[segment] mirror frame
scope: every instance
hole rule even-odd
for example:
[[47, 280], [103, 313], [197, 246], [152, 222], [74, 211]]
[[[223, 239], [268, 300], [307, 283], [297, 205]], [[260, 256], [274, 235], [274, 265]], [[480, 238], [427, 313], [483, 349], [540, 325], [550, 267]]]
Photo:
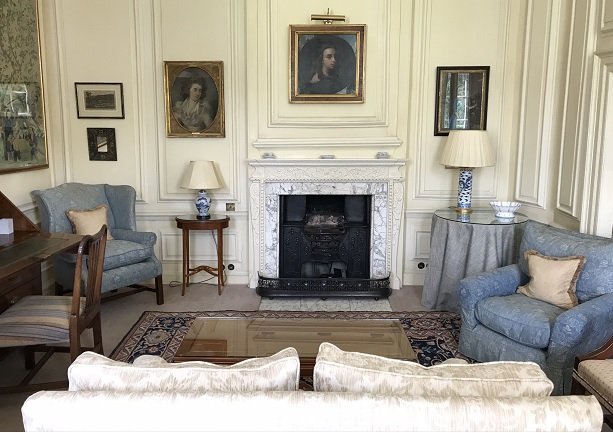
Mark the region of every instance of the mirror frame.
[[[0, 13], [9, 22], [20, 24], [17, 26], [3, 25], [3, 38], [8, 41], [5, 54], [12, 54], [3, 56], [3, 61], [0, 67], [0, 174], [49, 168], [44, 105], [43, 77], [38, 0], [22, 0], [18, 2], [2, 2]], [[17, 6], [11, 10], [7, 6]], [[9, 59], [13, 59], [13, 63], [9, 64]]]
[[[490, 66], [453, 66], [451, 67], [437, 67], [436, 102], [434, 136], [441, 136], [448, 135], [450, 130], [456, 129], [479, 130], [485, 130], [487, 119], [488, 91]], [[468, 74], [468, 84], [478, 84], [468, 87], [468, 93], [460, 97], [469, 100], [468, 114], [464, 111], [464, 119], [469, 125], [454, 127], [445, 122], [450, 116], [444, 114], [455, 112], [454, 101], [457, 101], [458, 94], [466, 86], [461, 86], [457, 78], [461, 74]]]

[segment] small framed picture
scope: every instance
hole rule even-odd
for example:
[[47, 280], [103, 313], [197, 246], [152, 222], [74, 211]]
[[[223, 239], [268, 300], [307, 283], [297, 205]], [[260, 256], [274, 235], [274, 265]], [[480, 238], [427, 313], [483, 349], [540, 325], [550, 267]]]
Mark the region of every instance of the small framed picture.
[[106, 118], [121, 119], [125, 118], [123, 96], [123, 83], [107, 83], [75, 82], [77, 113], [77, 118]]
[[365, 25], [338, 24], [340, 25], [290, 25], [290, 102], [315, 103], [343, 103], [347, 102], [360, 103], [364, 101], [364, 69]]
[[486, 130], [488, 96], [489, 66], [456, 66], [454, 67], [437, 67], [436, 105], [435, 118], [435, 136], [449, 135], [450, 130]]
[[166, 61], [164, 65], [164, 74], [166, 109], [166, 131], [168, 137], [225, 137], [224, 102], [223, 61], [215, 61], [183, 62], [175, 61]]
[[115, 132], [115, 128], [87, 128], [89, 157], [90, 161], [117, 161], [117, 153]]

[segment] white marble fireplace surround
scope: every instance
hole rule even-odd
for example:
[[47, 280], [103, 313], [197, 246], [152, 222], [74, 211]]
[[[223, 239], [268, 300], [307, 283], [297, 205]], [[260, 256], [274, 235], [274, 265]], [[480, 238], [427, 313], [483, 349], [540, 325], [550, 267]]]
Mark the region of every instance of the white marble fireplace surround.
[[402, 273], [402, 243], [401, 232], [404, 195], [404, 172], [405, 160], [388, 159], [249, 159], [250, 171], [250, 253], [252, 274], [250, 278], [250, 287], [255, 288], [258, 283], [258, 272], [265, 277], [278, 278], [279, 262], [279, 195], [372, 195], [370, 270], [370, 278], [383, 278], [389, 275], [391, 288], [400, 288]]

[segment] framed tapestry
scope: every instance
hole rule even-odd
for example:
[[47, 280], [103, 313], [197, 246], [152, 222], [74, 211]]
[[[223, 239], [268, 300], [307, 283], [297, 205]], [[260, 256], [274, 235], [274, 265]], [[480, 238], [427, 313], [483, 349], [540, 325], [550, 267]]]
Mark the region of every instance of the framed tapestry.
[[166, 108], [166, 131], [168, 137], [225, 137], [224, 106], [223, 61], [182, 62], [168, 61], [164, 63], [164, 77]]
[[290, 102], [299, 103], [359, 103], [364, 101], [364, 71], [365, 25], [352, 25], [348, 24], [326, 25], [290, 25]]
[[0, 174], [22, 171], [48, 168], [47, 146], [40, 52], [40, 44], [38, 30], [38, 13], [36, 0], [21, 0], [23, 1], [0, 2], [0, 16], [9, 19], [1, 24], [2, 42], [0, 68]]

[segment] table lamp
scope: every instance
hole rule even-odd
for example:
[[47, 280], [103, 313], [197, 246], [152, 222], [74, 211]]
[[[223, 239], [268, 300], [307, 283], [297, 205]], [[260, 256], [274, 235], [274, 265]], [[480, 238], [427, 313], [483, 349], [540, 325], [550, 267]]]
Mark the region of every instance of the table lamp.
[[219, 181], [216, 174], [213, 161], [190, 161], [190, 162], [179, 187], [189, 189], [196, 189], [200, 190], [195, 200], [195, 205], [198, 212], [197, 219], [210, 219], [209, 211], [211, 203], [211, 199], [207, 194], [206, 190], [218, 188], [222, 186]]
[[460, 168], [459, 178], [458, 197], [456, 212], [463, 214], [468, 214], [472, 212], [471, 205], [472, 181], [472, 170], [478, 167], [493, 166], [495, 161], [487, 135], [486, 130], [451, 130], [447, 139], [439, 162], [443, 165], [447, 166]]

